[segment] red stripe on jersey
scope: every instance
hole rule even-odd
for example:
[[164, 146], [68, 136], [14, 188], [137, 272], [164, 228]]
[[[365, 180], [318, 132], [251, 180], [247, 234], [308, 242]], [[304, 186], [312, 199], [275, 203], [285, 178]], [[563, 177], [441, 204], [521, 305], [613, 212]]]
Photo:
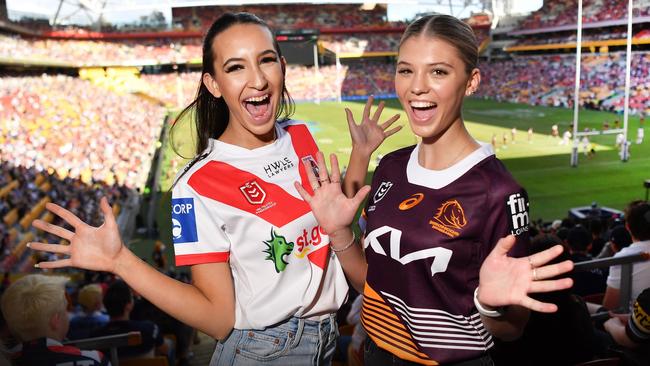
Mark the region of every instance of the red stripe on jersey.
[[215, 252], [211, 253], [192, 254], [180, 255], [176, 255], [175, 258], [176, 266], [181, 266], [198, 264], [211, 263], [225, 262], [229, 260], [229, 252]]
[[309, 182], [302, 159], [305, 157], [310, 156], [316, 161], [316, 153], [318, 152], [318, 148], [313, 138], [306, 125], [290, 125], [285, 127], [291, 138], [293, 147], [296, 154], [299, 158], [299, 172], [301, 179], [301, 183], [304, 189], [311, 195], [313, 195], [313, 190]]
[[69, 346], [47, 346], [48, 350], [58, 353], [63, 353], [73, 355], [82, 355], [81, 350], [75, 347]]
[[329, 245], [325, 245], [319, 249], [314, 252], [312, 252], [307, 255], [309, 260], [316, 265], [322, 269], [325, 270], [326, 266], [327, 266], [327, 262], [329, 251]]
[[[255, 215], [277, 227], [281, 227], [310, 212], [310, 207], [306, 202], [291, 195], [278, 185], [266, 182], [254, 174], [239, 169], [224, 162], [210, 161], [193, 174], [188, 183], [196, 192], [204, 196]], [[240, 188], [251, 182], [256, 182], [264, 192], [265, 196], [264, 200], [258, 204], [249, 202], [245, 195]]]

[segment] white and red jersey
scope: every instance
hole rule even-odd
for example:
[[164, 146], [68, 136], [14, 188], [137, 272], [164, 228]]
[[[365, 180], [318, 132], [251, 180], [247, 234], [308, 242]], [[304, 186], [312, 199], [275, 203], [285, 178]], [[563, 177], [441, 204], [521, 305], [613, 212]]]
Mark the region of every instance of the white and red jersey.
[[308, 205], [299, 195], [293, 184], [298, 181], [311, 193], [302, 160], [315, 161], [317, 147], [306, 125], [295, 121], [276, 124], [277, 140], [271, 144], [251, 150], [212, 139], [206, 151], [207, 156], [190, 166], [174, 186], [172, 198], [172, 214], [174, 247], [177, 266], [229, 261], [235, 285], [236, 307], [235, 329], [262, 329], [294, 316], [309, 318], [324, 316], [337, 311], [347, 296], [348, 288], [340, 263], [329, 249], [329, 238], [320, 228]]

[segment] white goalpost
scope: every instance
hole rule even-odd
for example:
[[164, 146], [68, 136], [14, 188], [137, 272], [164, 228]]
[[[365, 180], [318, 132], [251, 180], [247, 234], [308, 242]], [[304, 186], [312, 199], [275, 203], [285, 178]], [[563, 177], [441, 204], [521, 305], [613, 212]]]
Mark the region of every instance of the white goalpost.
[[632, 55], [631, 51], [632, 35], [633, 0], [628, 0], [627, 28], [626, 51], [626, 67], [624, 101], [623, 128], [611, 129], [599, 131], [579, 131], [579, 98], [580, 86], [581, 64], [582, 32], [582, 0], [578, 0], [577, 38], [576, 49], [576, 73], [574, 95], [573, 141], [570, 164], [573, 168], [578, 166], [579, 146], [582, 137], [595, 135], [616, 134], [622, 133], [623, 138], [620, 157], [622, 162], [626, 162], [629, 158], [628, 123], [631, 67]]

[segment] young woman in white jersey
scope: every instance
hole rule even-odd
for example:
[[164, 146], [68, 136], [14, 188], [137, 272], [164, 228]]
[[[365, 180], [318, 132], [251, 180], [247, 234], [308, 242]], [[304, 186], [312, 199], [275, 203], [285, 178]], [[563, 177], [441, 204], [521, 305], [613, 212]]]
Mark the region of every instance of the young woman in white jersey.
[[489, 144], [480, 144], [468, 133], [461, 115], [463, 99], [476, 91], [480, 81], [476, 40], [471, 27], [452, 16], [432, 15], [416, 20], [406, 30], [400, 42], [395, 79], [396, 93], [408, 116], [411, 129], [422, 141], [416, 145], [395, 151], [383, 157], [374, 174], [372, 187], [361, 187], [359, 194], [369, 195], [365, 210], [365, 237], [359, 245], [350, 226], [355, 215], [358, 199], [348, 199], [335, 182], [341, 179], [336, 156], [330, 156], [331, 176], [326, 180], [327, 167], [321, 153], [318, 157], [320, 178], [310, 177], [311, 194], [295, 183], [302, 196], [310, 205], [320, 225], [329, 235], [332, 249], [337, 255], [351, 284], [365, 296], [361, 320], [369, 336], [365, 351], [366, 365], [493, 365], [489, 352], [495, 343], [494, 338], [508, 340], [518, 337], [527, 321], [529, 309], [544, 312], [554, 312], [557, 306], [533, 300], [528, 294], [563, 289], [571, 286], [571, 280], [553, 278], [572, 269], [571, 261], [550, 265], [545, 265], [563, 250], [560, 245], [527, 257], [528, 204], [526, 194], [496, 158]]
[[[192, 283], [186, 284], [167, 277], [141, 260], [123, 245], [110, 207], [105, 198], [100, 201], [106, 222], [98, 228], [88, 226], [67, 210], [53, 204], [46, 207], [68, 222], [75, 232], [37, 220], [33, 226], [69, 240], [70, 246], [31, 243], [30, 248], [68, 255], [66, 259], [37, 264], [42, 268], [74, 267], [115, 273], [139, 293], [165, 312], [219, 340], [211, 365], [329, 365], [336, 344], [337, 328], [334, 315], [347, 296], [348, 287], [339, 262], [329, 251], [329, 238], [319, 227], [308, 206], [300, 197], [293, 185], [294, 180], [308, 181], [302, 161], [315, 161], [317, 147], [305, 125], [288, 119], [292, 111], [291, 99], [285, 87], [285, 61], [270, 29], [263, 21], [249, 13], [224, 14], [214, 22], [204, 38], [202, 82], [196, 99], [183, 113], [194, 114], [198, 139], [197, 156], [176, 179], [172, 197], [173, 238], [177, 265], [191, 265]], [[382, 103], [371, 118], [369, 100], [361, 124], [356, 124], [348, 110], [348, 120], [353, 142], [352, 155], [344, 186], [359, 186], [363, 183], [371, 154], [386, 137], [400, 129], [388, 129], [398, 115], [378, 125]]]

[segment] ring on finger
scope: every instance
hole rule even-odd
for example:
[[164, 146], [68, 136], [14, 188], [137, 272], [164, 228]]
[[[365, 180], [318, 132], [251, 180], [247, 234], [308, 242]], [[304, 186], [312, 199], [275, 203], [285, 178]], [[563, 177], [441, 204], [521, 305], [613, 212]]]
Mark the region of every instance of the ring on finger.
[[337, 180], [336, 181], [332, 180], [332, 181], [329, 182], [332, 183], [336, 183], [337, 184], [341, 182]]
[[538, 279], [536, 271], [536, 268], [533, 268], [532, 271], [532, 275], [533, 281], [537, 281]]
[[329, 178], [325, 178], [323, 179], [319, 179], [319, 182], [322, 183], [326, 182], [330, 182]]

